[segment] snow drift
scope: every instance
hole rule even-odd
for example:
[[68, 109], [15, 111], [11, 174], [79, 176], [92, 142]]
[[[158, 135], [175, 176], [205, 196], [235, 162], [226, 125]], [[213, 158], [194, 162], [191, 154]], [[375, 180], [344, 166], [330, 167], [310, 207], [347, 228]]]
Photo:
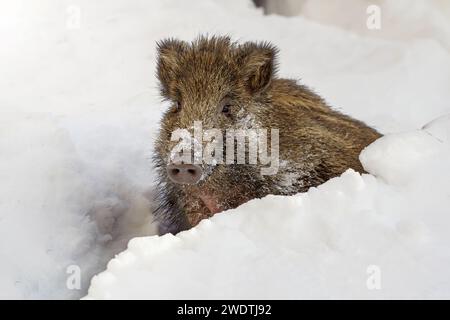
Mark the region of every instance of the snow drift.
[[[450, 142], [446, 136], [434, 136], [432, 132], [450, 128], [450, 119], [443, 119], [424, 130], [388, 135], [376, 141], [362, 152], [361, 160], [366, 170], [375, 175], [359, 174], [350, 170], [318, 187], [292, 197], [271, 196], [251, 201], [236, 209], [218, 214], [194, 228], [174, 236], [136, 238], [130, 241], [128, 249], [109, 262], [107, 270], [93, 278], [87, 298], [116, 299], [235, 299], [371, 298], [450, 298], [450, 281], [448, 267], [450, 259], [448, 226], [450, 222], [450, 180], [447, 172], [450, 161]], [[369, 283], [373, 270], [377, 270], [380, 283], [374, 287]]]
[[[295, 78], [310, 86], [336, 108], [373, 126], [383, 133], [415, 130], [430, 120], [450, 112], [450, 59], [447, 44], [448, 21], [427, 1], [421, 1], [420, 19], [428, 29], [417, 34], [397, 32], [417, 24], [418, 16], [405, 14], [396, 26], [395, 36], [390, 38], [388, 24], [377, 37], [333, 26], [333, 17], [342, 22], [342, 7], [327, 11], [328, 26], [300, 17], [265, 16], [247, 0], [217, 1], [77, 0], [69, 1], [47, 0], [0, 1], [0, 4], [0, 202], [0, 298], [76, 298], [85, 295], [92, 275], [104, 269], [107, 261], [126, 247], [127, 240], [136, 236], [152, 235], [155, 231], [151, 216], [153, 175], [150, 162], [152, 143], [164, 105], [160, 101], [154, 75], [156, 41], [169, 36], [189, 40], [201, 33], [229, 34], [239, 41], [254, 40], [270, 41], [280, 48], [280, 76]], [[359, 176], [351, 172], [303, 195], [291, 198], [268, 198], [247, 204], [233, 213], [223, 214], [180, 236], [133, 240], [127, 255], [144, 265], [146, 260], [131, 250], [147, 252], [149, 269], [144, 266], [141, 280], [153, 284], [153, 293], [133, 291], [134, 277], [122, 289], [133, 297], [166, 297], [187, 294], [183, 288], [169, 294], [170, 284], [157, 282], [157, 275], [186, 287], [189, 281], [193, 298], [205, 295], [207, 285], [213, 288], [208, 296], [262, 296], [261, 285], [273, 289], [272, 296], [350, 296], [404, 294], [389, 277], [394, 274], [403, 279], [420, 279], [421, 283], [411, 282], [418, 295], [447, 296], [448, 263], [445, 259], [448, 241], [440, 230], [449, 227], [442, 214], [448, 199], [442, 192], [448, 172], [442, 168], [444, 152], [424, 131], [386, 137], [362, 155], [367, 169], [378, 177]], [[91, 289], [90, 297], [118, 297], [118, 287], [104, 287], [108, 277], [117, 277], [117, 285], [125, 282], [123, 277], [109, 271]], [[368, 293], [364, 286], [368, 263], [381, 265], [383, 291]], [[82, 282], [80, 290], [68, 290], [66, 268], [71, 265], [80, 266]], [[396, 12], [410, 12], [410, 3], [394, 1], [396, 5], [383, 7], [385, 16], [395, 16]], [[228, 263], [230, 270], [205, 268], [216, 262]], [[214, 255], [204, 241], [214, 243], [218, 251], [235, 255]], [[282, 286], [287, 282], [281, 271], [293, 277], [291, 291]], [[259, 256], [261, 268], [253, 277], [252, 271]], [[429, 126], [437, 133], [445, 132], [445, 126]], [[183, 262], [185, 275], [171, 262]], [[186, 259], [175, 260], [175, 253], [181, 251]], [[240, 287], [238, 275], [246, 276], [246, 282]], [[405, 216], [406, 201], [411, 206], [410, 215]], [[400, 254], [397, 258], [389, 256], [390, 248]], [[187, 278], [194, 265], [200, 271]], [[391, 282], [398, 290], [384, 291]], [[396, 155], [397, 150], [408, 152], [408, 156]], [[396, 270], [390, 260], [401, 261]], [[294, 292], [293, 286], [300, 283], [304, 286]], [[365, 10], [361, 15], [361, 24], [365, 24]], [[322, 203], [330, 209], [314, 208]], [[152, 251], [162, 253], [154, 260]], [[440, 275], [442, 282], [432, 287]], [[402, 265], [409, 266], [400, 273]], [[435, 167], [442, 169], [439, 176]]]

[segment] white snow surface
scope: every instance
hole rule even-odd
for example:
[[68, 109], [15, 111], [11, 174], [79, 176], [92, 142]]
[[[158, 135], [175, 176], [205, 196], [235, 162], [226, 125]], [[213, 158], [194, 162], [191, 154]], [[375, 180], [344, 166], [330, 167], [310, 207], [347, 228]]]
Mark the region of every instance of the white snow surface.
[[[167, 36], [190, 40], [202, 33], [231, 35], [235, 40], [268, 40], [279, 47], [280, 76], [299, 79], [324, 97], [332, 106], [373, 126], [386, 135], [367, 148], [360, 156], [369, 176], [350, 171], [304, 194], [288, 197], [267, 197], [217, 215], [189, 231], [173, 236], [135, 238], [129, 244], [129, 248], [108, 264], [108, 269], [93, 279], [87, 298], [303, 298], [399, 297], [450, 298], [449, 249], [449, 143], [450, 85], [449, 23], [429, 1], [418, 1], [411, 14], [410, 2], [384, 1], [383, 11], [389, 18], [400, 12], [407, 12], [391, 32], [385, 29], [376, 36], [351, 29], [356, 15], [349, 16], [352, 22], [342, 29], [342, 7], [327, 10], [326, 25], [304, 17], [266, 16], [249, 1], [75, 0], [0, 0], [0, 298], [78, 298], [86, 294], [92, 275], [104, 269], [107, 261], [125, 248], [130, 238], [155, 234], [155, 225], [151, 216], [154, 179], [150, 159], [161, 113], [167, 106], [160, 102], [155, 76], [155, 42]], [[78, 290], [68, 290], [66, 267], [77, 264], [81, 269], [82, 287]], [[381, 270], [381, 290], [368, 290], [366, 283], [372, 264]], [[409, 27], [420, 19], [429, 28], [416, 34]], [[361, 24], [365, 25], [366, 13], [361, 13]]]
[[[350, 169], [342, 175], [304, 193], [289, 197], [281, 196], [269, 196], [251, 201], [236, 209], [217, 214], [209, 220], [204, 220], [194, 229], [173, 235], [136, 238], [130, 241], [128, 249], [109, 262], [107, 270], [93, 278], [87, 298], [104, 299], [285, 299], [387, 298], [392, 299], [416, 298], [435, 299], [450, 297], [449, 249], [450, 237], [448, 230], [450, 219], [450, 180], [447, 171], [450, 160], [450, 141], [442, 139], [422, 130], [384, 136], [368, 147], [361, 153], [361, 160], [366, 170], [374, 175], [356, 173]], [[450, 128], [450, 121], [446, 119], [429, 127], [435, 129]], [[374, 267], [379, 276], [379, 287], [371, 287]]]

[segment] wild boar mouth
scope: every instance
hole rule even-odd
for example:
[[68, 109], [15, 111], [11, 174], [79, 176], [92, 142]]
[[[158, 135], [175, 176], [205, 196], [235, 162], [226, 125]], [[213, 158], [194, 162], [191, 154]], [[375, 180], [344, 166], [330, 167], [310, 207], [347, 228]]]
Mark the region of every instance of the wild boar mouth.
[[222, 209], [218, 200], [217, 197], [216, 197], [210, 194], [202, 193], [199, 196], [199, 197], [207, 209], [210, 211], [211, 215], [213, 215], [222, 211], [224, 209]]
[[187, 219], [192, 228], [195, 226], [202, 220], [207, 219], [220, 212], [224, 210], [221, 206], [219, 201], [217, 197], [208, 192], [203, 191], [197, 188], [194, 190], [191, 189], [189, 193], [195, 195], [200, 202], [205, 206], [197, 211], [189, 212], [187, 215]]

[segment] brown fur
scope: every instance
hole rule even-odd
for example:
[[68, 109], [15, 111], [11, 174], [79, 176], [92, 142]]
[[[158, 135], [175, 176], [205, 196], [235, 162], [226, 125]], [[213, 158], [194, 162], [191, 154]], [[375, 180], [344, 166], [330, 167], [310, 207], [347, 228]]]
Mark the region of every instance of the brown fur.
[[[249, 200], [270, 194], [289, 195], [305, 191], [343, 173], [348, 167], [363, 173], [362, 166], [358, 159], [361, 150], [381, 135], [361, 122], [331, 109], [321, 98], [306, 87], [294, 81], [276, 78], [276, 61], [277, 49], [270, 44], [249, 42], [242, 44], [232, 43], [228, 37], [200, 37], [191, 43], [170, 39], [158, 43], [159, 58], [157, 68], [157, 76], [160, 82], [162, 96], [172, 102], [172, 106], [163, 116], [159, 138], [156, 143], [154, 160], [159, 174], [160, 184], [160, 206], [156, 213], [161, 220], [162, 232], [177, 232], [195, 225], [202, 219], [210, 216], [219, 211], [236, 207]], [[168, 179], [165, 168], [168, 163], [168, 155], [173, 145], [170, 141], [171, 132], [177, 128], [191, 128], [195, 120], [202, 121], [204, 129], [213, 128], [242, 128], [244, 117], [252, 116], [250, 124], [244, 124], [245, 128], [279, 128], [281, 167], [276, 175], [262, 176], [258, 165], [217, 165], [206, 178], [195, 185], [177, 185]], [[225, 117], [217, 107], [225, 96], [232, 101], [231, 114]], [[218, 210], [211, 210], [210, 198], [218, 206]]]

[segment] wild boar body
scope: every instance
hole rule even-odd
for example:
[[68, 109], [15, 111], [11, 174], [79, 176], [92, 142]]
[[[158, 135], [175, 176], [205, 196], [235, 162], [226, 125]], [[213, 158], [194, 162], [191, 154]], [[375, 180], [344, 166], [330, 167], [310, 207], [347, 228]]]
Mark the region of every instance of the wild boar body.
[[[170, 39], [158, 43], [158, 57], [157, 76], [160, 82], [162, 96], [171, 102], [171, 107], [163, 115], [160, 132], [155, 147], [154, 162], [158, 173], [159, 191], [159, 207], [154, 214], [160, 221], [160, 233], [177, 232], [194, 226], [202, 219], [224, 210], [234, 208], [252, 199], [264, 197], [269, 194], [280, 195], [290, 195], [307, 190], [343, 173], [350, 168], [362, 173], [363, 169], [359, 159], [361, 150], [381, 136], [378, 132], [361, 122], [330, 108], [322, 98], [306, 87], [293, 80], [276, 78], [276, 61], [277, 49], [270, 44], [249, 42], [242, 44], [232, 43], [228, 37], [201, 37], [191, 43]], [[274, 174], [261, 174], [261, 168], [268, 164], [203, 164], [201, 178], [196, 184], [179, 184], [170, 179], [167, 169], [171, 161], [171, 154], [174, 144], [171, 140], [173, 131], [180, 128], [192, 129], [195, 121], [201, 122], [203, 130], [217, 128], [224, 133], [228, 130], [267, 130], [269, 153], [271, 144], [271, 130], [278, 129], [278, 167]]]

